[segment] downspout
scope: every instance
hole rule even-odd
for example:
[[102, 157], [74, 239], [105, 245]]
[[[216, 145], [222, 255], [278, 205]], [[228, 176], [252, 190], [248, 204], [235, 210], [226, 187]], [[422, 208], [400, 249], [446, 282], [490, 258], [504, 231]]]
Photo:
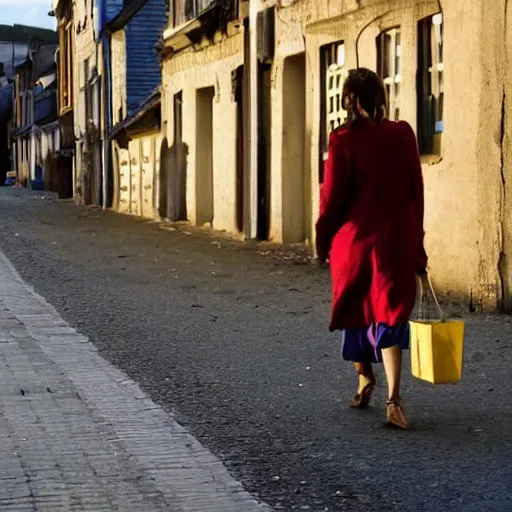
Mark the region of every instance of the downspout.
[[31, 169], [30, 172], [31, 176], [30, 183], [30, 188], [32, 188], [32, 180], [35, 180], [36, 176], [36, 129], [34, 121], [35, 117], [34, 87], [35, 67], [35, 58], [30, 55], [30, 49], [29, 52], [29, 56], [33, 63], [32, 70], [31, 88], [29, 92], [30, 104], [30, 119], [29, 119], [31, 126], [31, 166], [30, 164]]
[[108, 31], [105, 30], [106, 20], [106, 0], [102, 0], [101, 4], [99, 24], [100, 39], [102, 43], [103, 72], [102, 83], [103, 126], [102, 169], [102, 207], [105, 211], [107, 207], [108, 185], [108, 168], [110, 161], [109, 156], [110, 146], [109, 131], [111, 123], [111, 86], [110, 47], [110, 40]]
[[103, 110], [103, 135], [102, 168], [102, 206], [104, 210], [107, 208], [108, 182], [107, 175], [107, 167], [109, 164], [109, 148], [110, 150], [109, 138], [111, 102], [110, 89], [110, 51], [108, 34], [104, 34], [102, 38], [103, 56], [103, 78], [102, 82]]
[[36, 168], [36, 130], [34, 122], [34, 113], [35, 115], [34, 101], [33, 86], [29, 93], [30, 105], [30, 117], [31, 131], [30, 129], [31, 137], [31, 150], [30, 173], [30, 188], [32, 188], [32, 180], [35, 180]]
[[257, 46], [258, 36], [257, 32], [258, 0], [250, 0], [249, 11], [249, 29], [250, 49], [249, 68], [250, 72], [249, 81], [249, 204], [248, 227], [248, 237], [251, 239], [257, 239], [258, 195], [258, 65]]

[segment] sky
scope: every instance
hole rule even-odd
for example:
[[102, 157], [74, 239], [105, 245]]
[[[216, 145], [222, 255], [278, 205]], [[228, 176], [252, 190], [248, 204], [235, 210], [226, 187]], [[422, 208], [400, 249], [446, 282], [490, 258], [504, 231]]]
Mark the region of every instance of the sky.
[[15, 23], [45, 28], [55, 29], [55, 18], [49, 17], [48, 13], [51, 9], [52, 0], [0, 0], [0, 24], [6, 24], [11, 25]]

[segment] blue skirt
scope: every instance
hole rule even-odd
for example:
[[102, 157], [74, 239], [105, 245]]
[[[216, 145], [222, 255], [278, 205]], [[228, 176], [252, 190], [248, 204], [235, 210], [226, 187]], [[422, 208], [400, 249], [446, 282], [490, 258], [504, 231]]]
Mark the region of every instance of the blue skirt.
[[372, 325], [368, 328], [358, 329], [346, 329], [341, 332], [342, 339], [341, 354], [345, 360], [361, 363], [374, 362], [372, 363], [382, 362], [382, 349], [388, 348], [395, 345], [400, 345], [403, 350], [409, 349], [409, 323], [404, 323], [395, 327], [391, 327], [385, 324]]

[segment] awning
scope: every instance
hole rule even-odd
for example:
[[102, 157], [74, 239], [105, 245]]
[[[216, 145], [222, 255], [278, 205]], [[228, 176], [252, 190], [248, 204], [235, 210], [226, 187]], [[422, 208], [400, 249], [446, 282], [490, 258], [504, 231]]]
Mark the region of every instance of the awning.
[[197, 18], [195, 18], [177, 27], [169, 28], [164, 31], [163, 36], [165, 44], [172, 47], [174, 51], [177, 51], [190, 46], [191, 42], [187, 35], [189, 32], [196, 30], [201, 27], [201, 21]]
[[27, 126], [21, 127], [13, 133], [13, 137], [19, 137], [27, 134], [30, 132], [31, 132], [33, 125], [29, 125]]
[[115, 139], [121, 134], [126, 132], [126, 130], [142, 119], [150, 111], [160, 106], [161, 102], [161, 92], [159, 87], [142, 103], [138, 109], [133, 112], [126, 118], [113, 127], [110, 132], [110, 138]]

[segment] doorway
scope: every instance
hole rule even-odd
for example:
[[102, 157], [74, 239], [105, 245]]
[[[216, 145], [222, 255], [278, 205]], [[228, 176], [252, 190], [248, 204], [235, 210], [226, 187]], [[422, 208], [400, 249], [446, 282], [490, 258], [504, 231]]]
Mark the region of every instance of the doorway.
[[214, 212], [213, 155], [213, 102], [215, 94], [214, 86], [209, 88], [198, 89], [196, 93], [196, 182], [195, 186], [196, 190], [196, 222], [199, 226], [208, 223], [213, 223]]
[[303, 242], [305, 238], [305, 218], [306, 214], [305, 203], [305, 137], [306, 115], [306, 63], [305, 54], [301, 53], [287, 58], [284, 63], [283, 90], [283, 126], [282, 169], [282, 219], [283, 243], [294, 243]]
[[268, 240], [269, 234], [270, 211], [271, 163], [271, 66], [268, 64], [260, 64], [258, 72], [259, 83], [258, 86], [258, 155], [258, 183], [257, 187], [258, 197], [257, 232], [257, 238], [260, 240]]
[[169, 151], [169, 166], [168, 185], [169, 189], [168, 202], [168, 217], [171, 222], [187, 220], [186, 195], [186, 181], [188, 150], [188, 146], [183, 141], [183, 96], [181, 91], [174, 95], [173, 102], [174, 142]]
[[247, 150], [248, 140], [246, 140], [246, 123], [248, 122], [247, 103], [248, 99], [247, 82], [245, 78], [245, 73], [244, 66], [241, 66], [236, 69], [234, 78], [235, 82], [234, 86], [235, 90], [235, 99], [237, 106], [237, 132], [236, 149], [237, 153], [236, 160], [236, 218], [237, 228], [240, 233], [244, 232], [245, 191], [245, 170], [248, 166], [247, 157]]

